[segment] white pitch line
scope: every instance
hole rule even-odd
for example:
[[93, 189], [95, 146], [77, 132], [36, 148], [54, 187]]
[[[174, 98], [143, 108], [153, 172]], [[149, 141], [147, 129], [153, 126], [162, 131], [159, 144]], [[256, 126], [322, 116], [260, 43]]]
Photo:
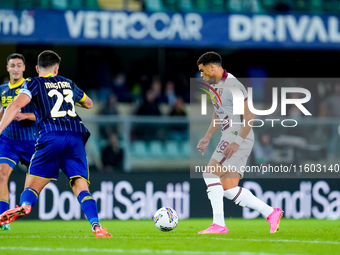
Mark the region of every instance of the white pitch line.
[[[64, 252], [81, 253], [79, 252], [86, 253], [92, 253], [96, 252], [101, 253], [118, 253], [149, 254], [175, 254], [194, 255], [198, 255], [202, 254], [204, 255], [208, 254], [215, 255], [279, 255], [278, 253], [274, 253], [252, 252], [238, 252], [216, 251], [199, 251], [177, 250], [164, 250], [142, 249], [109, 249], [105, 248], [101, 249], [95, 248], [82, 248], [78, 249], [74, 248], [75, 249], [69, 248], [58, 248], [36, 247], [5, 247], [1, 246], [0, 250], [4, 250], [9, 251], [9, 250], [16, 251], [26, 251], [49, 252]], [[289, 254], [285, 253], [285, 255], [298, 255], [296, 254]]]
[[298, 240], [280, 239], [241, 239], [223, 238], [216, 238], [213, 237], [208, 239], [221, 240], [238, 241], [261, 242], [278, 242], [297, 243], [301, 243], [320, 244], [331, 244], [340, 245], [340, 242], [334, 241], [327, 241], [309, 240]]
[[[232, 241], [238, 241], [245, 242], [243, 241], [256, 242], [276, 242], [295, 243], [299, 243], [320, 244], [329, 244], [340, 245], [340, 241], [330, 241], [308, 240], [300, 240], [278, 239], [241, 239], [227, 238], [211, 237], [207, 236], [191, 237], [179, 237], [171, 236], [171, 239], [179, 239], [198, 240], [202, 239]], [[66, 236], [43, 236], [44, 238], [57, 239], [77, 239], [94, 238], [96, 237], [86, 236], [72, 236], [74, 237]], [[42, 238], [42, 236], [7, 236], [3, 235], [5, 236], [0, 236], [0, 240], [3, 239], [27, 239]], [[140, 237], [132, 237], [118, 236], [114, 236], [115, 239], [154, 239], [146, 236]]]

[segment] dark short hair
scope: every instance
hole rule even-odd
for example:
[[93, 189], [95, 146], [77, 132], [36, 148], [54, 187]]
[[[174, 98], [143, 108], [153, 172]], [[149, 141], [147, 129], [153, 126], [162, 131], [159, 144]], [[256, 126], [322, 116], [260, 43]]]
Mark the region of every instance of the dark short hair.
[[210, 64], [215, 64], [221, 66], [222, 64], [222, 60], [221, 56], [217, 53], [212, 51], [204, 53], [202, 56], [201, 55], [197, 61], [197, 65], [203, 64], [204, 66]]
[[38, 59], [37, 63], [39, 67], [45, 68], [53, 66], [57, 64], [59, 65], [61, 61], [61, 59], [58, 54], [53, 51], [49, 50], [45, 50], [38, 55]]
[[7, 57], [7, 65], [8, 63], [11, 59], [21, 59], [25, 65], [25, 59], [23, 55], [18, 53], [14, 53], [10, 55]]

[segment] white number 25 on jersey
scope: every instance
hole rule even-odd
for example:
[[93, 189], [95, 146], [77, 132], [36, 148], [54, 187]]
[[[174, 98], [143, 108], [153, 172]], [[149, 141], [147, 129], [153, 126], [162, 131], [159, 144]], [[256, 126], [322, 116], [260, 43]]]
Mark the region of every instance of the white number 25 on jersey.
[[[78, 115], [76, 115], [74, 103], [73, 98], [73, 91], [69, 89], [65, 89], [63, 90], [63, 94], [57, 90], [56, 89], [52, 89], [54, 90], [49, 91], [48, 96], [50, 97], [57, 96], [57, 100], [56, 100], [55, 104], [50, 112], [52, 118], [62, 117], [66, 116], [66, 114], [72, 117], [76, 117]], [[72, 105], [72, 109], [67, 111], [60, 111], [61, 106], [63, 102], [64, 101], [71, 104]]]

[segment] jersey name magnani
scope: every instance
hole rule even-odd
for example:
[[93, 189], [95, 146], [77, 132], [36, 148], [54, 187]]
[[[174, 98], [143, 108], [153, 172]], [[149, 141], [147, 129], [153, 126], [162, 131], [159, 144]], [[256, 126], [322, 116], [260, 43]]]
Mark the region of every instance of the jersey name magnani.
[[85, 100], [86, 96], [84, 92], [71, 80], [61, 76], [54, 76], [51, 74], [45, 77], [40, 77], [28, 78], [23, 85], [19, 93], [19, 94], [23, 93], [28, 95], [37, 107], [37, 117], [39, 129], [39, 134], [55, 131], [74, 131], [89, 136], [89, 132], [82, 122], [82, 120], [76, 112], [75, 107], [76, 102]]
[[57, 83], [50, 82], [46, 82], [44, 83], [46, 88], [49, 89], [56, 89], [67, 88], [71, 89], [71, 86], [69, 82], [65, 82], [66, 81], [62, 82], [55, 82]]

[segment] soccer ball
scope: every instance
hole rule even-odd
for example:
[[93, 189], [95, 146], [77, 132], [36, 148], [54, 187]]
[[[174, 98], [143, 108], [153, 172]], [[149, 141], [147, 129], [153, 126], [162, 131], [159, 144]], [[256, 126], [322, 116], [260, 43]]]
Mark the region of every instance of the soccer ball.
[[154, 223], [157, 228], [162, 231], [170, 231], [176, 228], [176, 227], [178, 223], [178, 216], [175, 210], [169, 207], [161, 207], [154, 215]]

